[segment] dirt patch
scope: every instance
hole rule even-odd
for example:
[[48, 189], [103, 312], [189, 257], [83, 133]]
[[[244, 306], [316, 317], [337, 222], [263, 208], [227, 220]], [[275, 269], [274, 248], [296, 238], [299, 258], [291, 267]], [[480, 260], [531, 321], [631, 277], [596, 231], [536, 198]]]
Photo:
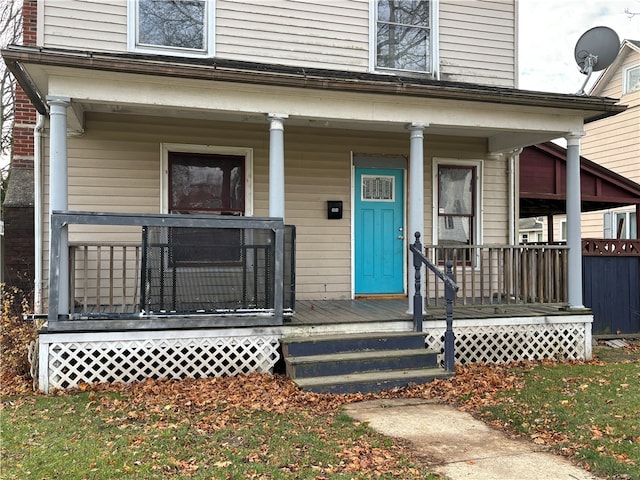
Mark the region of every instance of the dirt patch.
[[[640, 361], [640, 339], [637, 338], [633, 339], [619, 339], [614, 341], [606, 340], [598, 340], [597, 345], [593, 349], [594, 358], [607, 363], [634, 362]], [[621, 344], [624, 346], [617, 346]]]

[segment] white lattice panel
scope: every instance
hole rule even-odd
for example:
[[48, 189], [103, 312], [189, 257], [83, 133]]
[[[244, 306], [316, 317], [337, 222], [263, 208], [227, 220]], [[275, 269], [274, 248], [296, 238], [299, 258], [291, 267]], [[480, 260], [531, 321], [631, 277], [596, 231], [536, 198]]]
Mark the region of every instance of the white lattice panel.
[[[480, 363], [499, 364], [517, 361], [550, 359], [565, 360], [583, 360], [591, 357], [585, 345], [590, 341], [589, 324], [581, 323], [561, 323], [557, 324], [531, 323], [532, 324], [494, 325], [458, 325], [454, 327], [455, 343], [455, 359], [458, 364]], [[432, 328], [426, 325], [426, 347], [443, 352], [444, 327]]]
[[218, 376], [230, 376], [255, 372], [263, 373], [270, 372], [279, 358], [278, 347], [278, 338], [274, 336], [257, 336], [237, 337], [228, 337], [133, 340], [66, 342], [50, 343], [48, 350], [48, 358], [39, 360], [47, 362], [48, 374], [48, 388], [73, 388], [83, 382], [90, 383], [120, 382], [129, 383], [149, 378], [200, 378]]

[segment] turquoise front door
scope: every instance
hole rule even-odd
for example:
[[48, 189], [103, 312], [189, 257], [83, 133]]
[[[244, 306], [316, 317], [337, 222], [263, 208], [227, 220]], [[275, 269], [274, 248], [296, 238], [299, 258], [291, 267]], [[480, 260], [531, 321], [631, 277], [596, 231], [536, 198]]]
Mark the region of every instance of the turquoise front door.
[[404, 169], [355, 168], [355, 198], [354, 229], [355, 245], [354, 249], [355, 261], [355, 295], [380, 294], [402, 294], [404, 290], [404, 207]]

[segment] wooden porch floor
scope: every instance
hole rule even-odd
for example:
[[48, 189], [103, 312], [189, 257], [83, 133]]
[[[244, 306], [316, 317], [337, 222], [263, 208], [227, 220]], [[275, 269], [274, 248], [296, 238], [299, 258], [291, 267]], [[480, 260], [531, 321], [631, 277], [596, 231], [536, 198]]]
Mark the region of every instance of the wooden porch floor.
[[[331, 324], [384, 321], [412, 321], [412, 316], [407, 313], [409, 301], [405, 299], [367, 299], [345, 300], [296, 300], [295, 314], [285, 322], [293, 325]], [[453, 319], [470, 319], [524, 317], [559, 315], [572, 315], [571, 311], [566, 311], [566, 304], [501, 304], [469, 305], [456, 304], [453, 309]], [[426, 306], [426, 314], [423, 321], [446, 319], [445, 305]]]

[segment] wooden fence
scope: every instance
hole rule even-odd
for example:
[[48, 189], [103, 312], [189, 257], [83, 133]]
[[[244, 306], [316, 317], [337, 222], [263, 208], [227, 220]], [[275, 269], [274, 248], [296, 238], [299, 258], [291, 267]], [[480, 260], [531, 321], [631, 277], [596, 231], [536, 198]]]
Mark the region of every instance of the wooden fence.
[[582, 244], [584, 304], [591, 309], [594, 316], [592, 331], [596, 335], [640, 334], [640, 240], [587, 239], [583, 239]]

